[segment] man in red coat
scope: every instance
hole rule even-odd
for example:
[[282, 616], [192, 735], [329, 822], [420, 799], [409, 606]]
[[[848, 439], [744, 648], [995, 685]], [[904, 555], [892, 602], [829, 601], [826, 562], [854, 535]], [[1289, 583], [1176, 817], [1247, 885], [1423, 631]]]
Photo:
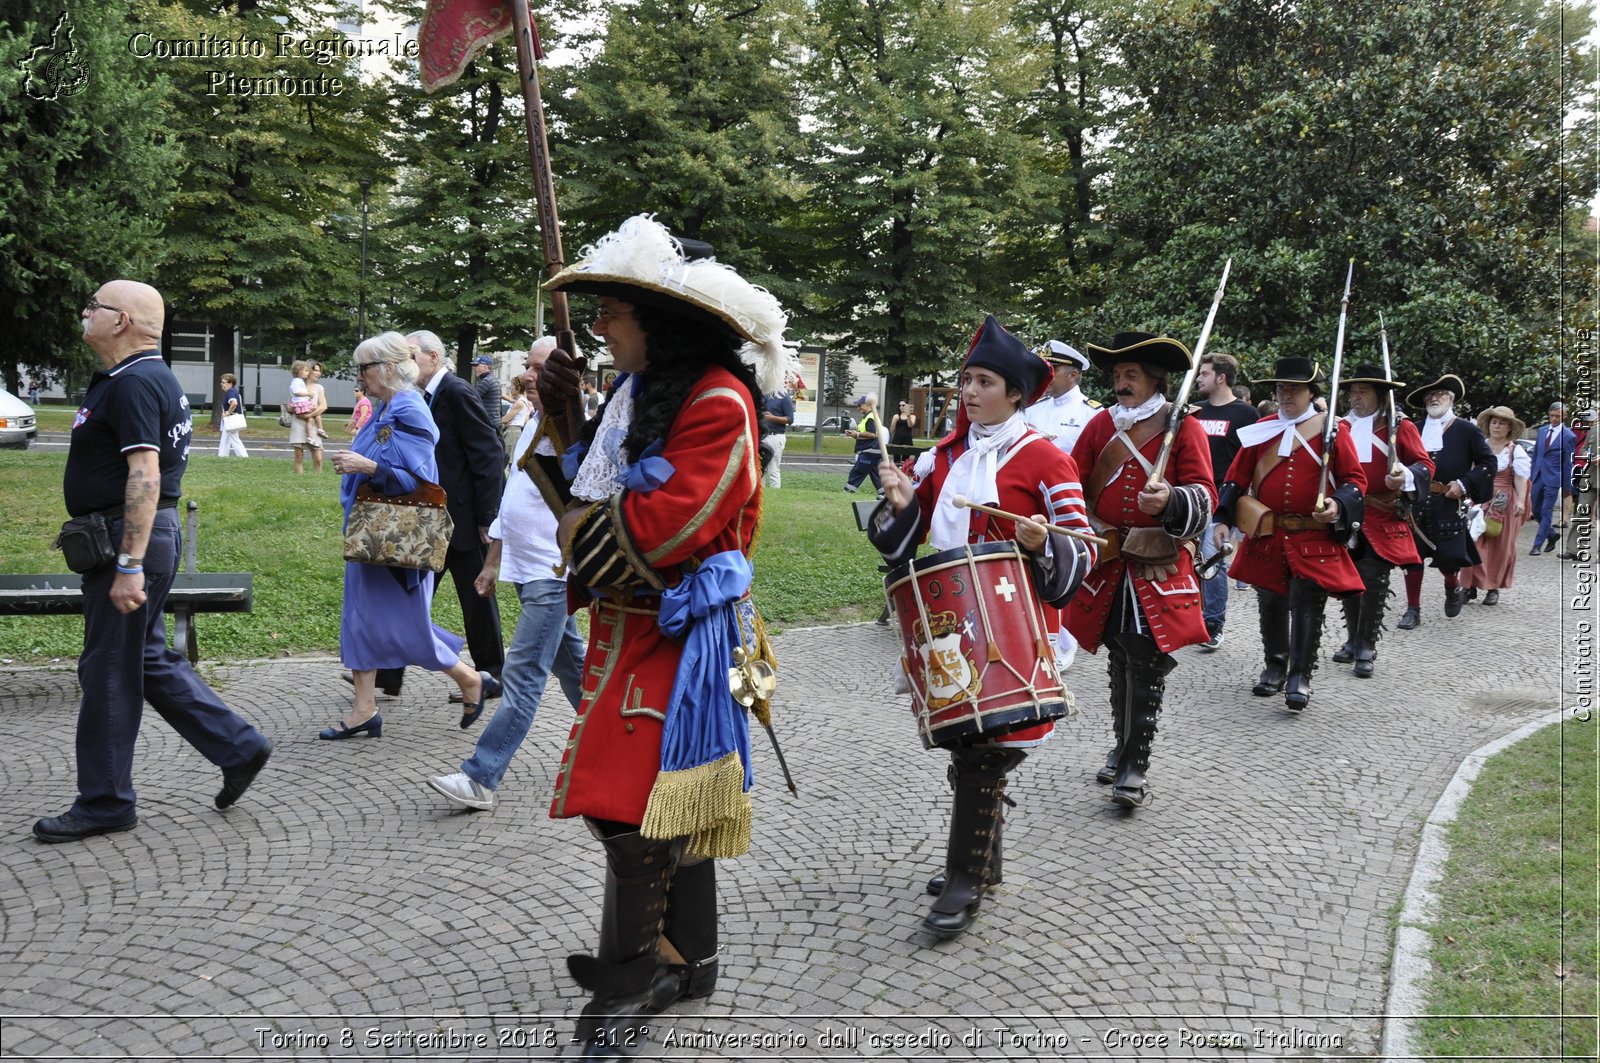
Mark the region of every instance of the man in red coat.
[[[1318, 412], [1312, 401], [1320, 393], [1321, 371], [1308, 357], [1279, 358], [1273, 376], [1254, 382], [1274, 385], [1278, 412], [1238, 431], [1242, 448], [1229, 469], [1220, 492], [1218, 522], [1240, 529], [1247, 536], [1230, 570], [1235, 579], [1257, 586], [1260, 609], [1260, 622], [1266, 666], [1252, 692], [1259, 697], [1284, 692], [1287, 709], [1298, 713], [1308, 706], [1328, 593], [1344, 597], [1365, 590], [1346, 543], [1360, 523], [1366, 481], [1346, 424], [1337, 425], [1326, 480], [1322, 470], [1323, 438], [1328, 413]], [[1214, 531], [1221, 542], [1228, 529], [1219, 526]]]
[[[1344, 418], [1369, 488], [1364, 499], [1364, 520], [1350, 553], [1366, 587], [1360, 597], [1345, 598], [1342, 603], [1348, 638], [1332, 658], [1335, 663], [1354, 663], [1354, 674], [1362, 679], [1372, 677], [1393, 566], [1421, 565], [1411, 528], [1404, 515], [1426, 493], [1435, 465], [1422, 445], [1419, 431], [1411, 421], [1401, 418], [1397, 428], [1389, 423], [1389, 395], [1402, 384], [1385, 378], [1379, 365], [1357, 364], [1351, 377], [1341, 381], [1351, 409]], [[1398, 457], [1391, 461], [1391, 434]]]
[[1207, 640], [1191, 542], [1202, 533], [1216, 498], [1207, 437], [1197, 422], [1181, 419], [1163, 478], [1151, 477], [1172, 409], [1166, 398], [1170, 373], [1187, 373], [1193, 361], [1189, 350], [1177, 340], [1132, 331], [1117, 335], [1106, 348], [1089, 344], [1090, 359], [1113, 380], [1117, 404], [1099, 411], [1084, 428], [1071, 455], [1083, 475], [1083, 492], [1093, 525], [1116, 544], [1099, 554], [1099, 563], [1066, 609], [1066, 626], [1082, 648], [1093, 654], [1106, 645], [1115, 743], [1096, 779], [1113, 785], [1112, 802], [1127, 808], [1140, 808], [1150, 797], [1145, 775], [1164, 695], [1165, 677], [1175, 666], [1174, 651]]

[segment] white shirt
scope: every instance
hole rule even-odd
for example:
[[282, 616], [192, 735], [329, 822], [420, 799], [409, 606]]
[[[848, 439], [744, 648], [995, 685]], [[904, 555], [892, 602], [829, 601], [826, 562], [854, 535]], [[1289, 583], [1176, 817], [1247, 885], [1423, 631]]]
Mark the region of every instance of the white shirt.
[[[501, 540], [502, 548], [499, 579], [518, 584], [541, 580], [563, 580], [553, 570], [561, 558], [556, 542], [557, 518], [551, 511], [529, 475], [517, 466], [538, 432], [540, 415], [532, 412], [520, 432], [514, 452], [512, 467], [504, 488], [498, 514], [488, 530], [491, 537]], [[555, 455], [549, 439], [541, 440], [537, 453]]]
[[1041, 433], [1052, 438], [1052, 442], [1065, 453], [1071, 453], [1082, 430], [1100, 408], [1082, 395], [1081, 387], [1075, 386], [1058, 397], [1047, 396], [1024, 411], [1024, 420]]

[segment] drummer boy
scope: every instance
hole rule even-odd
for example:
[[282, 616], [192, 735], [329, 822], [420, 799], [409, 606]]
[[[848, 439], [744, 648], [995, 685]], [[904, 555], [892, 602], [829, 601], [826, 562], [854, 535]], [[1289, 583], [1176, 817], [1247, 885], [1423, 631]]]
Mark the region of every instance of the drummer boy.
[[[1024, 552], [1038, 599], [1057, 607], [1070, 598], [1097, 559], [1093, 544], [1044, 525], [1090, 533], [1077, 467], [1069, 457], [1023, 421], [1022, 411], [1042, 395], [1053, 372], [1046, 362], [989, 316], [974, 338], [961, 374], [961, 402], [954, 433], [936, 448], [930, 472], [915, 484], [886, 458], [878, 467], [885, 496], [868, 525], [868, 537], [892, 567], [910, 561], [922, 540], [939, 552], [981, 543], [1014, 540]], [[923, 925], [942, 939], [957, 936], [969, 927], [986, 891], [1001, 881], [1002, 799], [1007, 773], [1022, 763], [1028, 747], [1044, 742], [1054, 730], [1049, 720], [1023, 729], [967, 739], [950, 747], [954, 800], [945, 871], [930, 882], [929, 892], [938, 895]], [[966, 507], [969, 501], [1010, 515], [1000, 516]]]

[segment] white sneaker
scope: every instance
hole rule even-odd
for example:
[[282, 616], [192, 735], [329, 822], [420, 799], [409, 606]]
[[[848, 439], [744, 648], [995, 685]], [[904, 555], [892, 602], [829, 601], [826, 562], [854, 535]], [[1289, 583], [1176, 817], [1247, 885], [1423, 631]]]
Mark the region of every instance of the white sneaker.
[[458, 772], [453, 774], [430, 776], [427, 781], [428, 785], [454, 804], [473, 810], [493, 810], [499, 801], [496, 792], [483, 786], [463, 773]]

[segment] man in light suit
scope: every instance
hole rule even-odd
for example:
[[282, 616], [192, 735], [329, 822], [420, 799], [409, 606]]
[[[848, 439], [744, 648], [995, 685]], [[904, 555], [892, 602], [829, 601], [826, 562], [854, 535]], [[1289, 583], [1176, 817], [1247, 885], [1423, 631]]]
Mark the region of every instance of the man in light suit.
[[1554, 551], [1560, 535], [1552, 529], [1554, 509], [1559, 499], [1572, 495], [1572, 471], [1576, 436], [1564, 423], [1566, 406], [1558, 400], [1548, 408], [1549, 423], [1539, 429], [1532, 458], [1531, 498], [1533, 511], [1540, 520], [1529, 555], [1545, 552]]
[[[504, 451], [496, 428], [489, 422], [475, 388], [450, 371], [441, 339], [431, 331], [419, 330], [406, 336], [418, 349], [418, 386], [440, 432], [436, 450], [440, 484], [448, 494], [448, 511], [455, 524], [445, 564], [453, 579], [462, 610], [466, 639], [474, 666], [499, 678], [505, 656], [497, 600], [477, 594], [474, 584], [486, 561], [490, 527], [497, 515], [503, 484]], [[390, 696], [400, 693], [403, 669], [379, 669], [376, 678], [376, 686]]]

